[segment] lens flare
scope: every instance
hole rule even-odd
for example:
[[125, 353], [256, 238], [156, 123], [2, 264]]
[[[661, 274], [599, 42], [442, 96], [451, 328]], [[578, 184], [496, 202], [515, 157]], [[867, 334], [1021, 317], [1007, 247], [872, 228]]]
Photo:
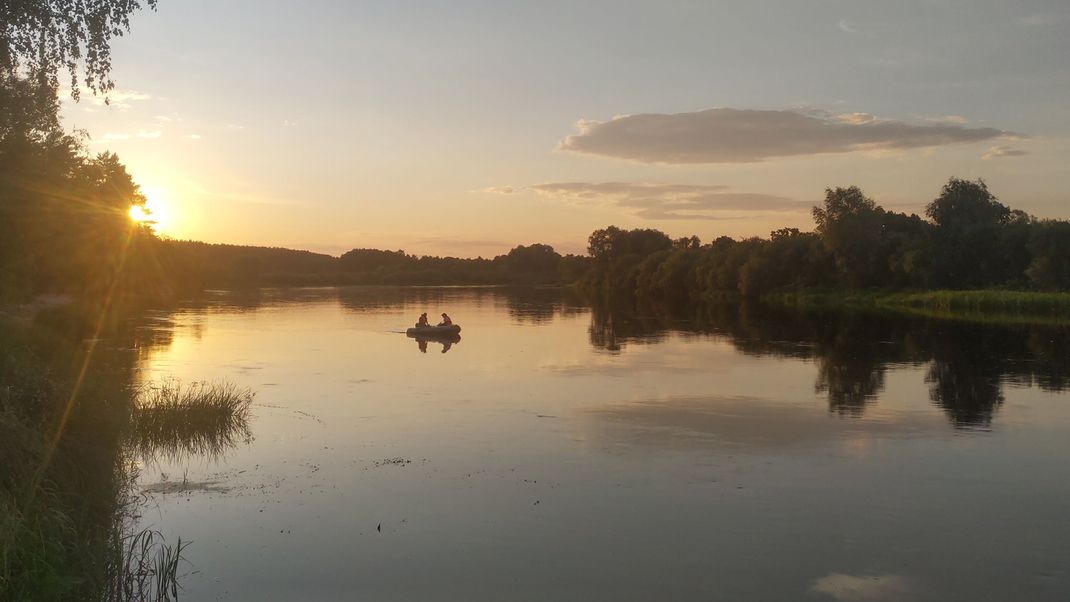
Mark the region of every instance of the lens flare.
[[129, 210], [129, 216], [132, 221], [139, 223], [150, 221], [152, 217], [151, 213], [144, 207], [140, 205], [132, 205]]

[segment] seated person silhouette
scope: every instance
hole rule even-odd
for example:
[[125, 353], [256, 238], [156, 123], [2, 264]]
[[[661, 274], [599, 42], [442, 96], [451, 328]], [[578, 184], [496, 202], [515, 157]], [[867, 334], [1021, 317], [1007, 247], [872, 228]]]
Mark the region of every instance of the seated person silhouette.
[[418, 320], [415, 326], [419, 328], [420, 327], [425, 327], [430, 326], [428, 319], [427, 313], [425, 312], [420, 315]]
[[445, 313], [441, 313], [442, 321], [437, 326], [449, 326], [453, 324], [451, 318]]

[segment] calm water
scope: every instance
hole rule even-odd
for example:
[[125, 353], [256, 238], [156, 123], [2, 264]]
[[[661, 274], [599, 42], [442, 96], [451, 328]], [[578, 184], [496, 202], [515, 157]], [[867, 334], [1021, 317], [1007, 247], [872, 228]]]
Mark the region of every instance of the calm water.
[[[140, 379], [227, 380], [256, 390], [251, 441], [239, 441], [221, 457], [184, 457], [143, 463], [141, 485], [153, 498], [142, 520], [173, 539], [192, 540], [184, 595], [194, 600], [1067, 600], [1070, 596], [1070, 401], [1062, 391], [1070, 381], [1070, 334], [1061, 328], [988, 326], [879, 316], [787, 315], [747, 308], [718, 308], [682, 315], [653, 310], [593, 311], [559, 291], [355, 288], [222, 294], [188, 307], [151, 314], [140, 336]], [[464, 329], [459, 343], [418, 342], [399, 333], [421, 313], [447, 311]]]

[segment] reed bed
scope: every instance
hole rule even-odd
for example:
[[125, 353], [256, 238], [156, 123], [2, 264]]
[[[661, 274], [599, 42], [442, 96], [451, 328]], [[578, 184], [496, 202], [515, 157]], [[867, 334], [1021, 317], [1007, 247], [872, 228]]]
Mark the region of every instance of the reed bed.
[[908, 292], [874, 290], [870, 291], [804, 291], [772, 294], [762, 297], [763, 301], [779, 305], [802, 308], [842, 307], [849, 308], [873, 308], [897, 311], [921, 312], [933, 317], [958, 318], [991, 322], [1027, 322], [1036, 321], [1064, 323], [1070, 321], [1070, 293], [999, 290], [944, 290]]
[[255, 393], [227, 382], [213, 383], [203, 382], [183, 383], [175, 378], [142, 387], [136, 396], [128, 442], [132, 451], [145, 462], [168, 461], [199, 455], [215, 460], [220, 458], [230, 449], [252, 438], [249, 422], [250, 406]]

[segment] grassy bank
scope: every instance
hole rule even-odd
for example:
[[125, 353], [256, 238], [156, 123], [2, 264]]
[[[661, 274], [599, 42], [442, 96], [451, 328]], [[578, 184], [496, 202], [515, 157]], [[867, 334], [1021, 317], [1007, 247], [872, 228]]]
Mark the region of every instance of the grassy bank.
[[[176, 380], [145, 388], [133, 387], [134, 360], [128, 332], [106, 326], [98, 330], [101, 320], [86, 321], [92, 315], [66, 307], [32, 314], [0, 314], [0, 467], [0, 600], [62, 600], [149, 601], [177, 599], [180, 562], [186, 542], [166, 543], [156, 532], [140, 529], [136, 516], [144, 501], [136, 489], [136, 457], [223, 449], [235, 440], [250, 437], [246, 423], [252, 392], [223, 383], [181, 386]], [[95, 333], [107, 342], [95, 346], [90, 339]]]
[[762, 301], [776, 305], [801, 308], [836, 307], [859, 309], [878, 309], [919, 314], [940, 318], [1013, 323], [1070, 323], [1070, 293], [993, 290], [877, 291], [805, 291], [769, 294], [762, 297]]

